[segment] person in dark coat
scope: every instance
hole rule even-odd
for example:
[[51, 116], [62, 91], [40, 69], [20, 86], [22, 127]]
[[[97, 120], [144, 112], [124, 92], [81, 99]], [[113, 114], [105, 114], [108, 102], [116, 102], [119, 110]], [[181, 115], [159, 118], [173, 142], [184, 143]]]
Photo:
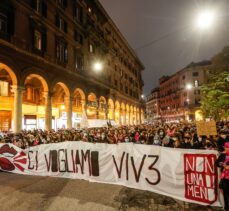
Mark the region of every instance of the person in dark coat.
[[217, 147], [219, 152], [225, 151], [224, 150], [224, 144], [225, 142], [229, 142], [228, 138], [229, 140], [227, 132], [223, 130], [221, 130], [219, 134], [219, 137], [217, 143]]
[[224, 151], [221, 153], [220, 154], [216, 162], [216, 165], [221, 168], [221, 176], [220, 187], [223, 191], [224, 201], [224, 209], [225, 211], [229, 211], [229, 142], [225, 142], [224, 147]]

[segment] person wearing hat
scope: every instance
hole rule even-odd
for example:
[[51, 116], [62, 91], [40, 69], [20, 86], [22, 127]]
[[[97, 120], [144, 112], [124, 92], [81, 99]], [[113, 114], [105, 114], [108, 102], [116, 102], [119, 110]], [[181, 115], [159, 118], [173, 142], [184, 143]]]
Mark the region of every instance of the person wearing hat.
[[216, 162], [216, 165], [221, 168], [221, 174], [220, 189], [224, 190], [223, 191], [224, 201], [224, 209], [225, 211], [229, 211], [229, 142], [225, 142], [224, 145], [224, 150], [219, 156]]

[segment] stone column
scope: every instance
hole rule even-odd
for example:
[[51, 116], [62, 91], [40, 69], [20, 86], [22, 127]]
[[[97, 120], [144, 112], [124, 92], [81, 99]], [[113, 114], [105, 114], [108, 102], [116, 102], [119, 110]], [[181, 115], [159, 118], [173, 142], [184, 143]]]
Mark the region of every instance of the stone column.
[[87, 116], [87, 100], [86, 99], [81, 101], [82, 107], [82, 114], [84, 111]]
[[139, 124], [139, 112], [136, 112], [136, 122], [138, 126]]
[[122, 115], [122, 109], [120, 107], [119, 112], [119, 116], [118, 114], [119, 120], [119, 125], [122, 125], [121, 117]]
[[105, 119], [108, 120], [108, 114], [109, 112], [108, 105], [106, 105], [105, 112]]
[[127, 111], [126, 115], [128, 116], [127, 125], [130, 125], [130, 111]]
[[126, 110], [123, 110], [124, 115], [122, 116], [124, 117], [123, 120], [123, 124], [126, 125]]
[[71, 129], [72, 127], [72, 98], [70, 97], [65, 97], [66, 112], [67, 114], [67, 129]]
[[115, 120], [115, 108], [110, 109], [112, 110], [112, 114], [111, 119]]
[[96, 119], [99, 119], [99, 115], [100, 105], [99, 100], [96, 100], [97, 105], [96, 110]]
[[139, 123], [142, 124], [141, 111], [141, 109], [139, 109]]
[[17, 85], [10, 87], [12, 88], [11, 90], [14, 94], [14, 101], [13, 118], [13, 131], [16, 133], [20, 132], [22, 129], [22, 105], [23, 101], [22, 100], [24, 89], [24, 87], [16, 86]]
[[50, 131], [52, 128], [52, 108], [51, 97], [51, 93], [49, 92], [43, 92], [43, 95], [45, 99], [45, 130]]

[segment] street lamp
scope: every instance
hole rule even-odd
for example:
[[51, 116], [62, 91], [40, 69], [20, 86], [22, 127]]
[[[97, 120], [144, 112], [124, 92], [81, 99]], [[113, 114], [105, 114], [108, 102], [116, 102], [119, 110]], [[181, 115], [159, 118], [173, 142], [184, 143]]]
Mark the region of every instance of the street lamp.
[[216, 18], [216, 16], [215, 11], [211, 10], [206, 10], [199, 12], [199, 13], [197, 17], [196, 22], [197, 27], [204, 30], [209, 28], [213, 25]]
[[63, 103], [60, 107], [61, 110], [65, 110], [65, 105]]
[[186, 84], [185, 88], [188, 90], [191, 90], [193, 88], [192, 84]]
[[100, 72], [103, 68], [103, 66], [101, 62], [96, 62], [93, 64], [93, 68], [96, 72]]

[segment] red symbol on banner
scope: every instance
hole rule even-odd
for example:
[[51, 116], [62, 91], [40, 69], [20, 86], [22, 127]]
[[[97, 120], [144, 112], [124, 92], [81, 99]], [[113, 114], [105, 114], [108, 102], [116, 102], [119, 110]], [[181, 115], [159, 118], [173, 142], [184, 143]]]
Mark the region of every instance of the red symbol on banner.
[[0, 169], [8, 171], [12, 171], [15, 170], [15, 166], [16, 167], [21, 171], [23, 172], [24, 170], [24, 166], [23, 168], [22, 164], [26, 164], [27, 160], [25, 156], [27, 155], [22, 151], [19, 153], [12, 147], [11, 147], [7, 144], [6, 144], [1, 147], [0, 148], [0, 156], [2, 155], [4, 157], [0, 157], [0, 165]]
[[218, 180], [217, 169], [215, 165], [215, 162], [217, 158], [215, 154], [206, 155], [188, 154], [184, 154], [184, 163], [185, 185], [185, 198], [204, 203], [209, 204], [210, 204], [214, 203], [217, 199], [217, 194]]

